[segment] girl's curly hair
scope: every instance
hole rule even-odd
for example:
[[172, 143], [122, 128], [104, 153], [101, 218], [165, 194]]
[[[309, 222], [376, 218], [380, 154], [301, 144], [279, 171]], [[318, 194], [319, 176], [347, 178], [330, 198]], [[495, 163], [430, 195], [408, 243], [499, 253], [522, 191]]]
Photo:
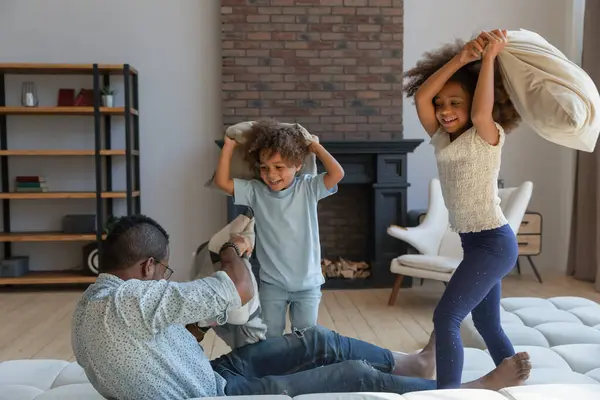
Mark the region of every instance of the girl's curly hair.
[[260, 155], [263, 154], [268, 158], [272, 157], [275, 153], [279, 153], [286, 164], [296, 166], [301, 165], [308, 152], [308, 148], [301, 130], [297, 125], [285, 126], [274, 120], [269, 119], [255, 122], [252, 130], [247, 137], [244, 154], [245, 160], [250, 166], [258, 166], [260, 162]]
[[[441, 68], [455, 56], [459, 54], [465, 43], [458, 39], [455, 43], [447, 44], [436, 50], [424, 53], [422, 59], [417, 62], [416, 66], [406, 72], [405, 77], [409, 82], [404, 86], [404, 90], [408, 97], [413, 97], [424, 82], [432, 75]], [[493, 118], [507, 133], [517, 127], [521, 121], [521, 117], [515, 108], [504, 86], [502, 79], [500, 70], [496, 60], [495, 86], [494, 97]], [[466, 65], [457, 71], [449, 80], [461, 84], [466, 91], [472, 96], [474, 95], [481, 65], [481, 61], [476, 61]]]

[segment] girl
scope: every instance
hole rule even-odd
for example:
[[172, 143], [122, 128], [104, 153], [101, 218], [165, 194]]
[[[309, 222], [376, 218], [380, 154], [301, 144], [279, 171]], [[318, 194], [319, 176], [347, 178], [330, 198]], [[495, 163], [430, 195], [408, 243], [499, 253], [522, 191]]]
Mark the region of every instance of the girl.
[[501, 152], [505, 139], [505, 133], [516, 126], [520, 119], [499, 79], [495, 79], [495, 59], [506, 43], [506, 31], [496, 30], [492, 32], [484, 32], [458, 50], [455, 46], [447, 46], [436, 53], [426, 53], [425, 58], [406, 74], [410, 81], [405, 90], [409, 97], [414, 96], [418, 116], [433, 144], [444, 200], [448, 209], [451, 228], [460, 234], [464, 255], [462, 261], [456, 270], [434, 312], [433, 319], [436, 342], [437, 388], [456, 388], [460, 387], [463, 364], [463, 349], [459, 331], [461, 323], [470, 311], [476, 326], [497, 366], [506, 358], [512, 357], [524, 366], [522, 384], [528, 376], [526, 369], [529, 356], [525, 353], [515, 354], [513, 347], [503, 330], [500, 321], [501, 280], [516, 264], [518, 249], [516, 238], [500, 208], [497, 183], [501, 161]]
[[[283, 335], [288, 305], [293, 332], [301, 332], [317, 323], [318, 311], [321, 298], [321, 286], [324, 282], [321, 266], [317, 205], [320, 200], [337, 192], [337, 187], [344, 175], [342, 167], [314, 136], [311, 144], [307, 147], [301, 130], [296, 127], [288, 128], [274, 121], [259, 121], [253, 125], [253, 129], [245, 146], [246, 161], [259, 169], [261, 180], [230, 179], [229, 167], [236, 141], [225, 137], [225, 141], [215, 176], [215, 184], [222, 190], [234, 197], [234, 204], [252, 207], [256, 222], [256, 253], [260, 266], [260, 281], [259, 295], [263, 320], [267, 327], [267, 337], [277, 337]], [[298, 174], [308, 151], [314, 153], [323, 165], [325, 172], [315, 176]]]

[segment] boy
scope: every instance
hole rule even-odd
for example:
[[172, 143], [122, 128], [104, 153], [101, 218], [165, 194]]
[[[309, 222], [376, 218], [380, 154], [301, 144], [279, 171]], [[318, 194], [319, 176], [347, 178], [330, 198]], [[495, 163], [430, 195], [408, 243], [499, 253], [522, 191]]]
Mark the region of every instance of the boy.
[[[316, 324], [321, 296], [320, 286], [325, 282], [322, 274], [317, 209], [318, 201], [337, 192], [337, 185], [344, 176], [343, 168], [327, 150], [320, 144], [314, 135], [311, 144], [307, 146], [300, 128], [296, 126], [284, 126], [274, 121], [260, 121], [254, 124], [245, 144], [246, 160], [252, 165], [258, 166], [261, 179], [246, 180], [230, 178], [229, 168], [234, 148], [238, 145], [236, 141], [226, 136], [218, 166], [215, 175], [215, 185], [234, 198], [234, 204], [252, 207], [255, 217], [257, 234], [256, 253], [260, 266], [260, 278], [261, 282], [259, 294], [263, 320], [267, 327], [267, 337], [281, 336], [284, 332], [286, 311], [289, 304], [292, 331], [300, 332]], [[310, 150], [323, 164], [326, 172], [315, 176], [298, 174], [302, 167], [302, 161]]]

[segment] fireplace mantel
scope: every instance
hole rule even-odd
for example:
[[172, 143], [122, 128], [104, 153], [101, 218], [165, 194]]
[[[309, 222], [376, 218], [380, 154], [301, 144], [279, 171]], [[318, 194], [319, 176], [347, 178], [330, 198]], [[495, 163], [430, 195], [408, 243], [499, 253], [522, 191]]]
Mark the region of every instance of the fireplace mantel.
[[[381, 154], [404, 153], [411, 153], [424, 141], [421, 139], [397, 139], [399, 140], [381, 141], [365, 141], [351, 140], [329, 141], [322, 141], [320, 142], [331, 154]], [[214, 142], [221, 148], [223, 145], [223, 139], [217, 140]]]

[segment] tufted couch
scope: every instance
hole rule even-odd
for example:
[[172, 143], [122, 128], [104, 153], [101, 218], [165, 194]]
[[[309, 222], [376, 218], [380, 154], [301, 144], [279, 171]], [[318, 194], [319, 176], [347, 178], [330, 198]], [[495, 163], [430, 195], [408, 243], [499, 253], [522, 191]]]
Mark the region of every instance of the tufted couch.
[[[546, 299], [530, 297], [501, 299], [502, 315], [502, 326], [517, 351], [528, 351], [531, 357], [533, 368], [528, 384], [550, 383], [555, 382], [580, 384], [600, 384], [600, 305], [594, 301], [577, 297], [555, 297]], [[486, 347], [481, 337], [477, 332], [469, 315], [461, 327], [461, 334], [465, 347], [469, 347], [468, 368], [476, 371], [467, 371], [467, 375], [478, 374], [494, 368], [488, 353], [483, 351]]]
[[[14, 360], [0, 363], [0, 400], [105, 400], [92, 388], [79, 364], [60, 360]], [[295, 396], [294, 400], [393, 400], [397, 399], [414, 400], [552, 400], [600, 400], [600, 384], [545, 384], [506, 388], [498, 392], [471, 389], [455, 390], [441, 390], [411, 393], [403, 395], [383, 393], [321, 394]], [[250, 396], [230, 397], [239, 400], [291, 400], [289, 396], [281, 395], [271, 396]]]
[[[502, 323], [517, 351], [525, 350], [530, 353], [533, 365], [532, 374], [525, 386], [506, 388], [498, 392], [479, 390], [440, 390], [399, 395], [382, 393], [321, 394], [298, 396], [294, 400], [388, 400], [397, 399], [420, 400], [572, 400], [600, 400], [600, 305], [592, 301], [575, 297], [556, 297], [547, 299], [533, 298], [506, 298], [502, 300]], [[79, 364], [60, 360], [13, 360], [0, 363], [0, 400], [100, 400], [104, 399], [92, 387]], [[460, 328], [466, 348], [463, 382], [479, 378], [495, 367], [485, 348], [483, 341], [474, 328], [472, 321], [469, 316]], [[240, 400], [275, 400], [292, 399], [287, 396], [246, 396], [234, 398]]]

